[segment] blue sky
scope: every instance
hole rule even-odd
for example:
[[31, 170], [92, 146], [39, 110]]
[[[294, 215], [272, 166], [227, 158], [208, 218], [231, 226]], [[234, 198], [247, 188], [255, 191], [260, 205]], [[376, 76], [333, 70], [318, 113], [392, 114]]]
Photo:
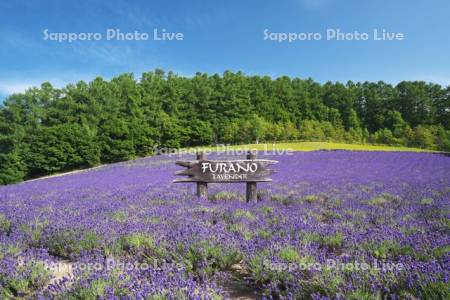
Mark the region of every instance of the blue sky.
[[[450, 85], [450, 38], [450, 2], [446, 0], [422, 1], [400, 0], [357, 1], [319, 0], [263, 1], [259, 0], [199, 1], [128, 1], [124, 0], [92, 1], [80, 1], [18, 0], [0, 2], [0, 100], [10, 94], [47, 81], [59, 87], [80, 80], [88, 81], [98, 76], [109, 79], [119, 74], [132, 71], [138, 79], [142, 72], [160, 68], [173, 71], [181, 75], [191, 76], [196, 72], [221, 73], [225, 70], [242, 71], [247, 74], [254, 74], [276, 76], [286, 75], [304, 78], [311, 77], [318, 81], [374, 81], [383, 80], [394, 84], [402, 80], [423, 80]], [[283, 42], [264, 40], [264, 29], [270, 32], [317, 32], [322, 34], [323, 40]], [[44, 40], [44, 29], [51, 33], [71, 33], [100, 32], [103, 39], [96, 41], [63, 42]], [[366, 32], [370, 34], [368, 41], [346, 41], [326, 40], [326, 30], [338, 28], [343, 32]], [[126, 41], [106, 40], [106, 29], [118, 29], [122, 32], [150, 33], [148, 41]], [[373, 41], [372, 30], [376, 29], [404, 33], [405, 39], [401, 41]], [[153, 41], [153, 32], [155, 28], [160, 31], [181, 32], [184, 36], [183, 41]]]

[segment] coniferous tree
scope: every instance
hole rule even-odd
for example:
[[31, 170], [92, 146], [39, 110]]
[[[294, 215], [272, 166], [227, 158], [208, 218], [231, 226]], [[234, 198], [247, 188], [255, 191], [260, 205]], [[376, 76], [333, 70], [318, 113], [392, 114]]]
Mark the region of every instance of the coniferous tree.
[[8, 97], [0, 108], [0, 184], [5, 184], [33, 177], [153, 154], [155, 147], [169, 147], [173, 148], [223, 143], [250, 143], [303, 140], [308, 141], [331, 141], [357, 143], [369, 142], [410, 146], [449, 151], [450, 139], [450, 88], [423, 82], [402, 82], [395, 86], [381, 82], [318, 83], [311, 79], [290, 78], [286, 76], [273, 79], [267, 76], [246, 76], [241, 72], [225, 71], [222, 75], [197, 73], [191, 79], [157, 69], [143, 74], [138, 81], [132, 74], [124, 74], [107, 81], [99, 77], [88, 83], [81, 81], [59, 89], [48, 83]]

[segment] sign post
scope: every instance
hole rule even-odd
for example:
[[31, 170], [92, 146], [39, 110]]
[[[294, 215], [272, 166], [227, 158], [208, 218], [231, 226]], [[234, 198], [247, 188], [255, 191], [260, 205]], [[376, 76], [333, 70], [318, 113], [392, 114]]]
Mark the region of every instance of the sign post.
[[[208, 186], [207, 182], [197, 182], [197, 197], [207, 199], [208, 195]], [[206, 160], [206, 154], [202, 152], [198, 152], [200, 153], [197, 153], [197, 160], [201, 162], [202, 161]]]
[[[257, 202], [257, 183], [255, 182], [247, 182], [246, 185], [246, 202]], [[256, 158], [256, 154], [255, 154], [250, 151], [249, 151], [247, 155], [247, 159], [251, 160], [255, 160]]]
[[207, 198], [208, 192], [208, 183], [231, 183], [246, 182], [246, 198], [247, 202], [257, 202], [257, 182], [269, 182], [273, 181], [268, 176], [274, 173], [274, 170], [268, 169], [268, 165], [278, 163], [274, 160], [257, 159], [256, 154], [249, 152], [246, 160], [208, 160], [204, 153], [198, 152], [196, 161], [177, 161], [176, 164], [188, 168], [177, 172], [176, 175], [183, 175], [189, 177], [174, 180], [175, 183], [195, 182], [197, 185], [197, 196], [200, 198]]

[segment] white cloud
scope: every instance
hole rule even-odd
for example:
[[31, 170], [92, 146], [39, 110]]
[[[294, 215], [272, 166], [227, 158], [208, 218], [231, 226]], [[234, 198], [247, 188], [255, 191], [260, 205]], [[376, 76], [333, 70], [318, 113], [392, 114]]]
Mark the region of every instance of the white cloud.
[[74, 53], [79, 57], [83, 59], [96, 61], [107, 65], [116, 67], [129, 66], [141, 65], [144, 60], [148, 62], [151, 58], [152, 49], [148, 49], [147, 56], [143, 55], [140, 47], [136, 44], [135, 48], [131, 47], [128, 42], [122, 41], [124, 42], [98, 44], [92, 43], [78, 43], [72, 45]]
[[416, 77], [419, 78], [414, 80], [422, 80], [428, 82], [436, 83], [441, 85], [444, 86], [450, 86], [450, 77], [442, 76], [430, 75], [432, 76], [428, 76]]
[[0, 78], [0, 95], [10, 95], [16, 93], [21, 93], [26, 91], [27, 89], [35, 87], [40, 87], [42, 83], [46, 82], [50, 82], [54, 87], [61, 88], [65, 86], [70, 83], [75, 83], [79, 81], [83, 80], [87, 82], [92, 80], [97, 76], [92, 74], [85, 74], [69, 73], [67, 74], [61, 74], [57, 76], [52, 75], [35, 77], [24, 80], [19, 78], [9, 79], [4, 79]]
[[23, 92], [28, 89], [35, 86], [37, 86], [40, 84], [28, 82], [0, 82], [0, 94], [10, 95], [10, 94]]
[[117, 0], [113, 1], [108, 1], [102, 2], [102, 6], [106, 9], [111, 13], [120, 19], [123, 19], [132, 24], [137, 26], [146, 28], [150, 28], [155, 26], [155, 20], [156, 16], [152, 14], [152, 19], [148, 14], [148, 12], [143, 11], [139, 5], [134, 4], [130, 1], [122, 0]]

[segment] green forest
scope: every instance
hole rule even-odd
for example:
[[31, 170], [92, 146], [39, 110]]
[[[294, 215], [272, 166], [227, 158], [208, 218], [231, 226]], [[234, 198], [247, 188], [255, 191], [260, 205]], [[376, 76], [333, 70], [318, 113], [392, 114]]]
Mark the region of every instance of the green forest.
[[402, 81], [395, 86], [381, 81], [377, 82], [318, 83], [313, 80], [286, 77], [252, 76], [226, 71], [222, 75], [199, 73], [192, 77], [184, 77], [157, 69], [143, 74], [139, 80], [131, 74], [123, 74], [108, 81], [99, 77], [88, 83], [81, 81], [62, 88], [55, 88], [49, 83], [44, 83], [38, 88], [31, 88], [25, 92], [9, 96], [0, 107], [0, 184], [6, 184], [53, 173], [94, 166], [103, 163], [116, 162], [153, 154], [156, 147], [174, 148], [203, 145], [251, 143], [301, 140], [383, 144], [411, 146], [435, 150], [450, 151], [450, 88], [421, 81]]

